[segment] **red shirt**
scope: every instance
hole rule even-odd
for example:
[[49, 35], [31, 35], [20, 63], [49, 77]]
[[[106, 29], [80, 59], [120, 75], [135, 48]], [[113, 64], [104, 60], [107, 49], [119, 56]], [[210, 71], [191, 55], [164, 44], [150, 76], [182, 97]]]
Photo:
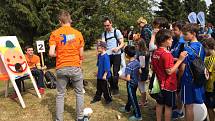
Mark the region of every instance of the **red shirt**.
[[166, 72], [166, 69], [172, 68], [174, 65], [174, 59], [171, 53], [165, 49], [163, 48], [158, 48], [153, 54], [152, 59], [152, 64], [154, 73], [155, 72], [158, 79], [160, 83], [161, 87], [162, 90], [175, 91], [176, 91], [177, 87], [177, 81], [176, 72], [175, 72], [170, 75], [169, 76]]

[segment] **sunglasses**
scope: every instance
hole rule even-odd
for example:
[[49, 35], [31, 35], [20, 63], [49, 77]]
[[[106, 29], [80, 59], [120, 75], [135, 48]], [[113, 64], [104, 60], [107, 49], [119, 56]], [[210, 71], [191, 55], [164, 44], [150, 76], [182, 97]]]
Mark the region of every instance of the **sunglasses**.
[[104, 25], [105, 27], [109, 27], [111, 25]]

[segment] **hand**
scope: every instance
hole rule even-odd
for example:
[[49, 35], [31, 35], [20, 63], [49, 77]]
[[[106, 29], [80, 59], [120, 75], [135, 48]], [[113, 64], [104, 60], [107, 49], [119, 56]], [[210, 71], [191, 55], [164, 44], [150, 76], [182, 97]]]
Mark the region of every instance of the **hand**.
[[182, 61], [186, 58], [187, 54], [187, 51], [182, 51], [184, 52], [181, 52], [179, 57], [178, 60]]
[[113, 48], [112, 51], [116, 53], [119, 51], [119, 48]]
[[160, 29], [154, 29], [153, 31], [153, 35], [156, 35], [159, 30]]
[[106, 80], [106, 76], [102, 76], [104, 77], [101, 79]]
[[40, 68], [42, 69], [43, 70], [47, 69], [46, 65]]

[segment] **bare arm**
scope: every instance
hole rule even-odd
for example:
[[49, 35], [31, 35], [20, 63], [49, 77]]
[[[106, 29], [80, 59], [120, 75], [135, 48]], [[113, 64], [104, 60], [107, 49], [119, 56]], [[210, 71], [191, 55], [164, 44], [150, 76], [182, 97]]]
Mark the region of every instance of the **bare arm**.
[[80, 50], [80, 56], [79, 54], [80, 58], [80, 63], [82, 67], [83, 58], [84, 54], [84, 47], [81, 47]]
[[120, 76], [120, 79], [127, 81], [130, 81], [131, 77], [130, 79], [130, 74], [129, 74], [125, 76]]
[[178, 80], [180, 81], [183, 75], [185, 68], [186, 64], [182, 63], [179, 67], [178, 76]]
[[166, 69], [166, 73], [169, 75], [170, 75], [175, 72], [183, 61], [182, 60], [178, 60], [172, 68], [168, 69]]
[[119, 38], [120, 46], [118, 48], [120, 49], [124, 47], [125, 46], [124, 41], [124, 39], [122, 37], [120, 40]]
[[103, 80], [107, 80], [106, 79], [108, 72], [105, 72], [103, 76]]
[[184, 51], [182, 52], [181, 52], [180, 56], [176, 63], [175, 64], [172, 68], [166, 69], [166, 73], [169, 75], [170, 75], [175, 72], [183, 61], [187, 55], [187, 53], [188, 52]]
[[49, 51], [49, 56], [54, 57], [56, 57], [56, 52], [55, 51], [56, 45], [51, 45]]

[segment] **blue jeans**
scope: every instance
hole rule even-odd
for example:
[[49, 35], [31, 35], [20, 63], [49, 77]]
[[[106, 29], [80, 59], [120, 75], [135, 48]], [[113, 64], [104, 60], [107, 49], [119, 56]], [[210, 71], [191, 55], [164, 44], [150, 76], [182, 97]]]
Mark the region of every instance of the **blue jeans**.
[[133, 107], [134, 111], [134, 115], [136, 118], [140, 118], [141, 117], [141, 113], [137, 99], [136, 92], [138, 85], [139, 84], [134, 84], [130, 82], [127, 82], [127, 89], [128, 97], [128, 101], [125, 107], [126, 111], [130, 111], [131, 106]]

